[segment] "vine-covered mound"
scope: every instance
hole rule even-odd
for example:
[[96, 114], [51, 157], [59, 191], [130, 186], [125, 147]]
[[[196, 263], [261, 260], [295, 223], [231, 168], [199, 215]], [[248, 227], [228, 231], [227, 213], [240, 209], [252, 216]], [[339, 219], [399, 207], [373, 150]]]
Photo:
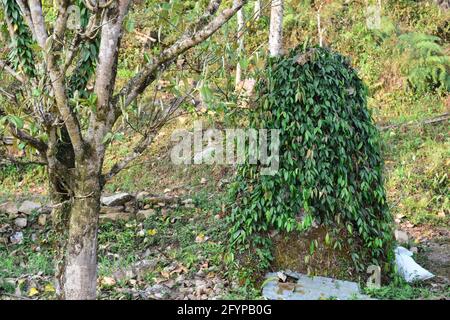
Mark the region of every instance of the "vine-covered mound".
[[[273, 229], [290, 232], [295, 231], [303, 232], [315, 225], [321, 225], [332, 231], [323, 239], [331, 248], [340, 249], [347, 246], [360, 249], [351, 253], [351, 257], [359, 271], [369, 263], [380, 264], [389, 261], [392, 241], [391, 218], [387, 206], [382, 174], [383, 162], [380, 152], [379, 135], [367, 107], [367, 89], [345, 57], [324, 48], [294, 49], [286, 56], [271, 59], [257, 85], [258, 102], [250, 117], [250, 127], [257, 128], [280, 129], [279, 171], [273, 176], [261, 174], [262, 165], [245, 164], [239, 167], [236, 179], [232, 186], [231, 243], [240, 245], [243, 249], [253, 247], [263, 260], [268, 262], [271, 258], [270, 243], [267, 232]], [[313, 254], [315, 245], [312, 241], [309, 251]], [[348, 235], [342, 240], [342, 234]]]

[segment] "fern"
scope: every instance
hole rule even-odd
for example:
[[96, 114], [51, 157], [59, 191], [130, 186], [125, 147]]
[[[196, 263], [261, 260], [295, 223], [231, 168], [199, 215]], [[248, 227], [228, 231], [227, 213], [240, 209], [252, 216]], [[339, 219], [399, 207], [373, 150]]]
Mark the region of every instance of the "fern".
[[409, 85], [415, 90], [419, 92], [423, 92], [431, 90], [446, 91], [450, 91], [450, 56], [447, 55], [444, 49], [440, 44], [441, 40], [439, 37], [418, 33], [408, 33], [400, 36], [400, 51], [406, 54], [406, 58], [402, 63], [401, 68], [408, 80]]

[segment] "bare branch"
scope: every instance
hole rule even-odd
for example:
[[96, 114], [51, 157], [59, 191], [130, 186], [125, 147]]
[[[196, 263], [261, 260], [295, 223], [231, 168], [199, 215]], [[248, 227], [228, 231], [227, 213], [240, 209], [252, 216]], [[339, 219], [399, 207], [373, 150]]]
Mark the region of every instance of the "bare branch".
[[423, 125], [434, 124], [444, 122], [449, 120], [450, 118], [450, 113], [443, 113], [443, 114], [427, 119], [420, 121], [412, 121], [404, 123], [381, 126], [378, 127], [380, 131], [384, 131], [392, 129], [401, 128], [409, 126], [418, 125]]
[[47, 151], [48, 147], [46, 143], [41, 140], [37, 138], [33, 137], [25, 132], [15, 127], [14, 125], [10, 124], [9, 126], [11, 134], [16, 138], [28, 144], [45, 155], [46, 150]]
[[45, 46], [48, 36], [46, 29], [40, 0], [29, 0], [28, 2], [31, 16], [32, 20], [32, 24], [29, 28], [34, 28], [34, 34], [38, 43], [41, 48], [45, 51]]
[[246, 2], [246, 0], [241, 0], [235, 1], [233, 7], [223, 10], [220, 14], [210, 21], [218, 7], [219, 1], [212, 0], [206, 13], [201, 18], [194, 28], [186, 33], [176, 42], [170, 47], [165, 50], [156, 58], [151, 62], [145, 65], [142, 71], [132, 78], [120, 91], [118, 95], [114, 97], [114, 103], [118, 103], [124, 97], [124, 107], [128, 106], [138, 95], [142, 93], [151, 82], [159, 67], [172, 60], [189, 49], [206, 40], [213, 34], [235, 14]]
[[[75, 154], [79, 156], [83, 153], [83, 144], [84, 144], [78, 119], [69, 106], [64, 83], [64, 76], [61, 70], [59, 70], [57, 59], [52, 52], [52, 43], [47, 44], [47, 41], [53, 42], [53, 37], [49, 39], [45, 28], [45, 24], [40, 0], [28, 0], [32, 19], [38, 44], [42, 49], [47, 63], [47, 67], [53, 90], [57, 108], [67, 128], [67, 130], [74, 148]], [[64, 19], [59, 19], [59, 23], [63, 24]], [[58, 32], [62, 32], [60, 27], [58, 27]]]
[[116, 175], [122, 170], [126, 168], [135, 160], [142, 155], [145, 151], [151, 144], [158, 131], [166, 124], [173, 119], [173, 116], [179, 108], [182, 103], [189, 97], [191, 93], [189, 93], [184, 96], [177, 98], [166, 108], [161, 112], [156, 113], [153, 118], [149, 125], [148, 131], [141, 139], [137, 144], [131, 155], [127, 157], [113, 166], [109, 173], [103, 176], [103, 181], [106, 182]]
[[8, 65], [5, 61], [1, 60], [0, 61], [0, 69], [7, 71], [10, 75], [11, 75], [17, 80], [22, 83], [25, 83], [25, 79], [20, 75], [16, 72], [15, 73], [14, 69], [9, 66]]
[[116, 175], [121, 171], [130, 165], [130, 163], [142, 155], [145, 150], [149, 147], [157, 133], [152, 133], [143, 137], [139, 142], [131, 154], [125, 158], [120, 162], [115, 164], [108, 173], [102, 176], [102, 183], [106, 183], [108, 181]]
[[19, 165], [45, 165], [48, 163], [44, 161], [28, 161], [20, 159], [17, 158], [10, 155], [2, 154], [0, 154], [0, 164], [5, 162], [7, 163]]
[[105, 112], [109, 105], [109, 99], [114, 88], [115, 78], [115, 72], [118, 54], [118, 45], [120, 40], [122, 29], [122, 23], [127, 12], [130, 0], [120, 0], [116, 3], [118, 7], [109, 9], [102, 22], [104, 25], [101, 31], [101, 40], [99, 48], [99, 54], [98, 63], [96, 71], [96, 78], [94, 90], [97, 96], [97, 109], [99, 113]]
[[20, 0], [16, 0], [16, 1], [20, 8], [22, 12], [24, 19], [31, 31], [34, 38], [36, 39], [36, 36], [34, 26], [33, 24], [30, 10], [26, 1]]
[[61, 0], [57, 2], [59, 3], [58, 11], [58, 15], [56, 20], [54, 29], [53, 34], [54, 38], [58, 39], [62, 44], [66, 28], [68, 17], [68, 9], [70, 2], [71, 1], [65, 0]]

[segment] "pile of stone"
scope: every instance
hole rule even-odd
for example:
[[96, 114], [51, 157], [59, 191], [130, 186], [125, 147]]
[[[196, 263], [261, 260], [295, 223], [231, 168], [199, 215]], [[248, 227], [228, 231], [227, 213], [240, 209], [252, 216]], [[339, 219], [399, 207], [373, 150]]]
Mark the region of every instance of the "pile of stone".
[[7, 238], [11, 244], [20, 244], [23, 240], [23, 233], [21, 230], [29, 226], [33, 222], [37, 222], [38, 225], [45, 226], [50, 215], [51, 211], [51, 207], [42, 204], [34, 201], [26, 200], [19, 204], [15, 202], [10, 201], [0, 204], [0, 214], [6, 215], [13, 223], [4, 225], [2, 228], [4, 232], [11, 235]]
[[[177, 196], [170, 196], [167, 191], [164, 195], [155, 195], [148, 192], [141, 192], [136, 195], [123, 192], [110, 195], [105, 195], [101, 197], [100, 223], [104, 222], [127, 221], [133, 219], [141, 221], [145, 220], [156, 213], [156, 210], [164, 211], [168, 209], [183, 206], [187, 208], [195, 208], [193, 199], [181, 199]], [[23, 240], [22, 228], [30, 227], [32, 223], [41, 226], [45, 226], [51, 218], [51, 214], [52, 208], [37, 201], [27, 200], [22, 202], [7, 201], [7, 202], [0, 204], [0, 215], [5, 215], [12, 222], [1, 228], [0, 233], [7, 235], [8, 242], [14, 244], [20, 244]]]
[[188, 208], [195, 208], [194, 201], [191, 199], [186, 199], [182, 200], [179, 196], [171, 196], [166, 194], [158, 195], [143, 191], [135, 195], [123, 192], [101, 197], [101, 202], [100, 221], [127, 221], [131, 219], [136, 219], [142, 221], [155, 214], [158, 209], [164, 210], [177, 208], [181, 206]]

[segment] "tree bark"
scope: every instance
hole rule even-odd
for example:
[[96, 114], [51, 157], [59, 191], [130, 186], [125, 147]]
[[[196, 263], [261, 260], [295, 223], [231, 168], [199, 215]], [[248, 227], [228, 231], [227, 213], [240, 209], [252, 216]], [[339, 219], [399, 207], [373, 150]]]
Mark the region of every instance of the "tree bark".
[[273, 0], [271, 8], [270, 28], [269, 39], [269, 46], [270, 56], [274, 57], [280, 55], [282, 48], [282, 37], [283, 15], [283, 0]]
[[254, 17], [255, 21], [258, 21], [260, 19], [261, 13], [261, 0], [256, 0], [254, 4]]
[[[238, 38], [238, 62], [236, 66], [235, 88], [238, 88], [242, 80], [242, 72], [240, 62], [244, 49], [244, 15], [243, 8], [241, 8], [237, 13], [237, 28], [238, 30], [237, 34]], [[235, 6], [237, 1], [235, 0]]]
[[59, 280], [63, 285], [63, 294], [65, 299], [70, 300], [92, 300], [96, 298], [97, 268], [97, 245], [98, 217], [100, 209], [100, 197], [101, 193], [100, 176], [100, 171], [84, 170], [87, 165], [81, 167], [81, 174], [77, 175], [76, 184], [74, 195], [71, 200], [70, 212], [69, 229], [67, 240], [65, 260], [63, 267], [62, 279]]

